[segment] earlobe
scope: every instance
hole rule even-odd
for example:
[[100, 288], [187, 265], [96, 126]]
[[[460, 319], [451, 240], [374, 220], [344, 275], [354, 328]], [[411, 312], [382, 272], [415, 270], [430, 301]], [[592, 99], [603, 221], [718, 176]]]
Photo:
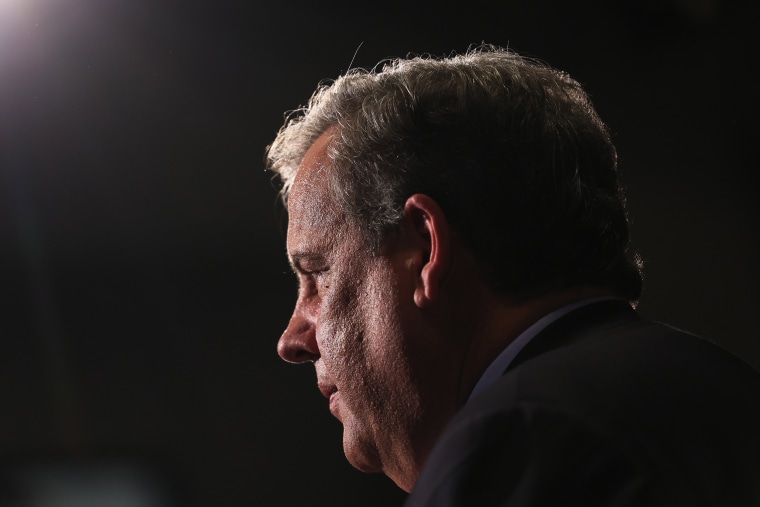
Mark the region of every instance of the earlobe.
[[412, 237], [414, 246], [419, 250], [421, 259], [418, 277], [414, 295], [415, 304], [420, 308], [429, 306], [440, 297], [441, 286], [450, 268], [451, 249], [449, 225], [442, 210], [436, 201], [424, 194], [414, 194], [406, 200], [404, 213], [409, 225], [409, 233]]

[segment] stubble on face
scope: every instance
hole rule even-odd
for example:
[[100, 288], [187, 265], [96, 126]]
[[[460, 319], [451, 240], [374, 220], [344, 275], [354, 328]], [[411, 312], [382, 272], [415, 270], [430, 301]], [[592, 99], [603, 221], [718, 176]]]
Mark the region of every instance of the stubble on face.
[[326, 176], [329, 166], [326, 141], [322, 139], [316, 142], [305, 158], [291, 190], [289, 212], [288, 247], [291, 257], [308, 255], [324, 264], [324, 271], [312, 279], [316, 293], [312, 310], [319, 356], [315, 363], [319, 385], [338, 388], [332, 410], [344, 426], [343, 444], [346, 457], [355, 467], [368, 472], [384, 472], [397, 482], [396, 476], [407, 474], [414, 461], [412, 429], [417, 425], [421, 406], [410, 363], [406, 343], [408, 332], [403, 323], [409, 319], [413, 281], [392, 257], [372, 255], [358, 227], [339, 211], [328, 190]]
[[350, 462], [359, 469], [370, 472], [381, 471], [388, 473], [388, 467], [394, 467], [398, 458], [410, 452], [409, 429], [418, 410], [416, 389], [412, 381], [405, 346], [396, 289], [383, 266], [372, 266], [361, 260], [340, 275], [346, 283], [338, 283], [322, 302], [321, 320], [317, 335], [321, 358], [317, 365], [318, 374], [322, 368], [332, 379], [340, 391], [340, 403], [336, 411], [344, 427], [344, 450]]

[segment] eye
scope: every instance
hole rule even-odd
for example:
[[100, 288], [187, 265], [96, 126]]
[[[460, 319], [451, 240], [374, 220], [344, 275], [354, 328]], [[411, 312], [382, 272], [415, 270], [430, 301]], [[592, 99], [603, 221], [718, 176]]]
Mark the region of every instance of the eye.
[[321, 270], [313, 271], [308, 274], [313, 278], [317, 285], [323, 288], [329, 288], [328, 279], [328, 275], [329, 269], [323, 269]]
[[301, 270], [299, 273], [299, 278], [301, 290], [307, 295], [310, 296], [316, 295], [321, 291], [323, 291], [329, 288], [328, 277], [328, 269], [320, 269], [318, 270]]

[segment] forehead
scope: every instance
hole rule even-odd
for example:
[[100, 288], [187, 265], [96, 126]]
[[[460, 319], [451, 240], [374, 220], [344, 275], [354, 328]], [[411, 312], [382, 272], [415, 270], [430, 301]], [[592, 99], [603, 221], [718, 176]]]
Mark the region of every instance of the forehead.
[[307, 216], [316, 219], [330, 209], [335, 208], [334, 201], [329, 194], [327, 177], [331, 161], [327, 155], [330, 139], [326, 132], [318, 138], [307, 151], [296, 172], [288, 197], [288, 211], [292, 221], [294, 215], [298, 218]]
[[337, 236], [346, 224], [345, 215], [341, 213], [337, 204], [329, 191], [328, 177], [331, 161], [327, 154], [330, 140], [329, 133], [324, 133], [315, 141], [306, 153], [296, 173], [288, 198], [288, 213], [289, 217], [287, 242], [289, 252], [329, 241]]

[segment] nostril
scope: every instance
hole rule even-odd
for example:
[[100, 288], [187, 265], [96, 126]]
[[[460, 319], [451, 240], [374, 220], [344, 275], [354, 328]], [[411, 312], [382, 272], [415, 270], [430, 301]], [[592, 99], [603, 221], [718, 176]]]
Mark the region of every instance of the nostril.
[[296, 363], [311, 362], [316, 361], [319, 357], [319, 355], [307, 349], [307, 345], [297, 340], [287, 340], [281, 339], [278, 344], [277, 350], [280, 357], [287, 362]]
[[287, 362], [298, 364], [308, 362], [315, 362], [319, 357], [304, 350], [297, 350], [283, 357]]
[[309, 323], [299, 319], [292, 319], [279, 341], [277, 347], [278, 354], [283, 360], [293, 363], [313, 362], [319, 358], [319, 354], [316, 342], [315, 333], [312, 327]]

